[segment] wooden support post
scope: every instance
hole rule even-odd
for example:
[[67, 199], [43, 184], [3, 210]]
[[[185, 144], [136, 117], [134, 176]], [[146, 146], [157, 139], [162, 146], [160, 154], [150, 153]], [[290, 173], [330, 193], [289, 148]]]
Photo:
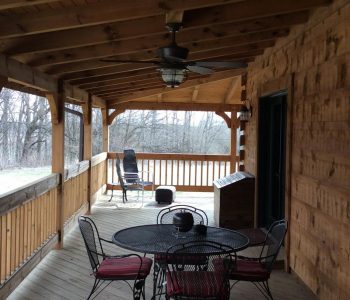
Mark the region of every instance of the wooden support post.
[[87, 189], [88, 201], [88, 209], [87, 213], [90, 214], [91, 212], [92, 195], [91, 194], [91, 186], [92, 182], [91, 173], [92, 146], [92, 124], [91, 126], [92, 120], [92, 101], [90, 93], [88, 99], [82, 106], [83, 110], [84, 130], [84, 139], [83, 156], [83, 160], [89, 160], [88, 179]]
[[103, 108], [101, 109], [102, 117], [102, 123], [103, 129], [102, 127], [103, 135], [103, 139], [102, 143], [103, 143], [102, 147], [102, 151], [104, 152], [108, 152], [109, 150], [109, 133], [108, 114], [108, 110], [107, 108]]
[[50, 106], [51, 111], [52, 127], [52, 172], [60, 175], [60, 183], [57, 189], [57, 219], [56, 228], [58, 235], [58, 239], [57, 248], [59, 249], [63, 248], [64, 224], [64, 156], [64, 111], [65, 97], [63, 93], [64, 92], [60, 92], [56, 94], [47, 94], [47, 98]]
[[236, 111], [231, 111], [231, 150], [230, 169], [230, 173], [234, 173], [236, 171], [237, 157], [236, 153], [237, 143], [237, 130], [239, 123], [236, 117]]
[[[103, 142], [102, 140], [103, 146], [102, 151], [108, 153], [109, 149], [109, 129], [108, 114], [108, 110], [107, 108], [103, 108], [101, 109], [102, 115], [102, 120]], [[103, 192], [105, 193], [107, 192], [108, 174], [108, 158], [107, 161], [105, 181], [106, 190]]]

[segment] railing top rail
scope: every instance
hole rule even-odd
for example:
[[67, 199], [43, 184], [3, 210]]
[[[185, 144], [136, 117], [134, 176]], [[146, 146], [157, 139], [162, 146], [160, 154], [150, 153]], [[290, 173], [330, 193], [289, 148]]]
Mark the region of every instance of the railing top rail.
[[[162, 160], [182, 160], [205, 161], [230, 161], [231, 156], [230, 155], [220, 154], [187, 154], [165, 153], [145, 153], [137, 152], [137, 159], [141, 159]], [[113, 152], [108, 152], [107, 157], [107, 158], [111, 159], [115, 159], [117, 155], [121, 158], [123, 158], [123, 153]]]
[[0, 197], [0, 215], [3, 215], [21, 205], [36, 198], [50, 190], [58, 186], [60, 181], [60, 177], [59, 174], [51, 174], [47, 176], [25, 186], [14, 190], [5, 194]]

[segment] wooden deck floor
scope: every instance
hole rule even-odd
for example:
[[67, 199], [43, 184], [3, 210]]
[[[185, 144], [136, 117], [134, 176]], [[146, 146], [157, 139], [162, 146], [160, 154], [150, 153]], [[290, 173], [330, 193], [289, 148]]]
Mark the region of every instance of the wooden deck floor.
[[[8, 300], [27, 299], [44, 300], [65, 299], [69, 300], [76, 299], [86, 299], [93, 284], [93, 278], [89, 275], [91, 271], [85, 248], [77, 225], [67, 236], [64, 241], [64, 250], [53, 250], [46, 257], [8, 298]], [[103, 237], [110, 238], [115, 231], [126, 227], [150, 223], [154, 223], [158, 211], [166, 205], [159, 207], [150, 197], [145, 197], [143, 208], [138, 208], [141, 203], [131, 196], [127, 205], [121, 204], [120, 192], [117, 192], [112, 202], [106, 202], [109, 197], [103, 196], [93, 208], [91, 216], [95, 221]], [[294, 276], [281, 270], [274, 270], [270, 282], [270, 286], [275, 299], [289, 299], [308, 300], [315, 299], [314, 295]], [[183, 193], [177, 192], [176, 204], [187, 204], [196, 206], [203, 209], [207, 212], [211, 224], [213, 220], [213, 199], [211, 193]], [[126, 283], [117, 283], [112, 284], [99, 295], [96, 299], [131, 299], [132, 294]], [[231, 292], [231, 299], [257, 300], [262, 298], [252, 284], [239, 283]], [[127, 253], [125, 250], [112, 245], [105, 249], [108, 254]], [[152, 277], [148, 276], [146, 284], [146, 297], [150, 300], [152, 291]]]

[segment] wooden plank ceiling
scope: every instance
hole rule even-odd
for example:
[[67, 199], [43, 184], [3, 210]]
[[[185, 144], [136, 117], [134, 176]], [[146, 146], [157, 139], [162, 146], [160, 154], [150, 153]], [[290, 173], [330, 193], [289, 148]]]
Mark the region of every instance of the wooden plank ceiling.
[[165, 25], [168, 21], [181, 20], [183, 26], [176, 36], [176, 40], [179, 45], [190, 49], [188, 59], [192, 61], [242, 61], [248, 63], [267, 48], [273, 46], [278, 38], [288, 35], [292, 26], [306, 22], [313, 9], [319, 6], [328, 5], [331, 0], [157, 0], [27, 0], [0, 0], [0, 52], [9, 57], [107, 101], [107, 105], [111, 108], [121, 103], [132, 102], [160, 102], [217, 103], [226, 104], [239, 103], [241, 91], [241, 82], [240, 75], [244, 73], [245, 69], [216, 69], [212, 75], [200, 75], [189, 71], [187, 80], [177, 88], [166, 88], [155, 65], [144, 63], [122, 63], [101, 61], [101, 59], [111, 58], [119, 60], [157, 60], [157, 48], [169, 45], [172, 38]]

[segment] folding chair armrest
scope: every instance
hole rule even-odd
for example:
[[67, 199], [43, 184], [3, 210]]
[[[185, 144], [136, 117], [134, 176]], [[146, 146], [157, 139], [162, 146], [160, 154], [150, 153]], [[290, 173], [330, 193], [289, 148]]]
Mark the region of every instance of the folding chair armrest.
[[124, 172], [124, 176], [122, 177], [125, 177], [125, 175], [137, 175], [141, 172]]

